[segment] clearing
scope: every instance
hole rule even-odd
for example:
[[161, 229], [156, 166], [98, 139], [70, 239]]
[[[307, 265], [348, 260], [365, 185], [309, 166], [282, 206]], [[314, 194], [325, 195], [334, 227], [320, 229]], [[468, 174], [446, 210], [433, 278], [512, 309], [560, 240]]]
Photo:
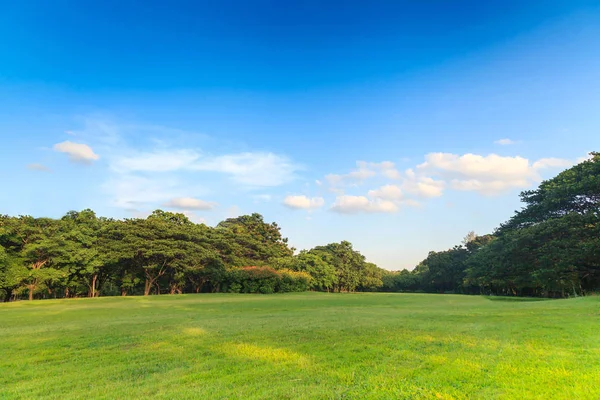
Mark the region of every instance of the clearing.
[[508, 399], [600, 399], [600, 297], [537, 301], [500, 301], [479, 296], [371, 293], [353, 294], [302, 293], [270, 295], [213, 294], [34, 301], [0, 304], [0, 398], [52, 398], [61, 399], [96, 398], [204, 398], [217, 399], [300, 398], [459, 399], [463, 398]]

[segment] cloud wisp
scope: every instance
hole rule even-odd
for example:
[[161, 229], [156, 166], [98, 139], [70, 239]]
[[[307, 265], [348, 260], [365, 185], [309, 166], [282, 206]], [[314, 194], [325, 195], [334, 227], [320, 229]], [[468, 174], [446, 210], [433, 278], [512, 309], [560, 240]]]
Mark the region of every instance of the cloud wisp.
[[[235, 192], [277, 187], [294, 181], [303, 167], [286, 156], [272, 152], [256, 151], [233, 152], [222, 154], [215, 154], [204, 150], [200, 143], [207, 145], [206, 135], [149, 125], [115, 123], [109, 117], [82, 117], [84, 128], [73, 133], [102, 151], [109, 174], [102, 188], [111, 198], [112, 205], [122, 209], [139, 208], [136, 204], [143, 209], [164, 206], [182, 210], [209, 209], [209, 201], [205, 204], [195, 203], [189, 200], [202, 198], [207, 194], [225, 190]], [[54, 150], [69, 154], [71, 161], [87, 163], [100, 158], [89, 146], [67, 141], [54, 146]], [[271, 198], [264, 194], [260, 198], [256, 196], [255, 201], [267, 201]]]
[[132, 152], [120, 155], [111, 160], [111, 167], [115, 172], [122, 173], [149, 172], [173, 172], [177, 171], [208, 172], [221, 173], [229, 176], [232, 181], [244, 185], [256, 187], [267, 187], [278, 186], [293, 180], [297, 171], [301, 168], [286, 157], [272, 153], [248, 152], [215, 156], [202, 153], [192, 149], [159, 149], [145, 152]]
[[310, 198], [306, 196], [302, 195], [290, 195], [285, 197], [285, 198], [282, 204], [288, 208], [296, 210], [302, 209], [307, 210], [312, 210], [317, 209], [321, 207], [325, 204], [325, 200], [321, 197], [314, 197]]
[[32, 171], [45, 172], [52, 172], [52, 170], [48, 167], [42, 164], [36, 163], [31, 163], [26, 166], [27, 169]]
[[210, 210], [216, 207], [218, 205], [215, 203], [202, 200], [191, 197], [176, 197], [163, 204], [165, 207], [183, 210]]
[[[395, 164], [390, 161], [385, 161], [378, 163], [373, 162], [357, 161], [356, 164], [356, 168], [345, 174], [329, 174], [325, 176], [325, 181], [329, 186], [330, 191], [341, 194], [345, 187], [355, 187], [361, 185], [368, 179], [378, 176], [382, 176], [386, 178], [395, 180], [400, 179], [402, 175], [396, 168]], [[321, 186], [322, 182], [318, 180], [317, 184]]]
[[53, 150], [63, 153], [67, 154], [70, 161], [77, 163], [89, 165], [101, 158], [93, 151], [91, 147], [85, 144], [80, 143], [76, 143], [69, 141], [63, 141], [65, 142], [58, 143], [53, 146]]
[[341, 195], [336, 197], [335, 201], [330, 210], [337, 213], [344, 214], [373, 213], [394, 213], [398, 211], [398, 205], [394, 202], [378, 198], [370, 199], [364, 196]]
[[517, 142], [513, 140], [506, 138], [502, 138], [504, 139], [501, 139], [494, 141], [494, 144], [505, 146], [510, 145], [516, 144]]

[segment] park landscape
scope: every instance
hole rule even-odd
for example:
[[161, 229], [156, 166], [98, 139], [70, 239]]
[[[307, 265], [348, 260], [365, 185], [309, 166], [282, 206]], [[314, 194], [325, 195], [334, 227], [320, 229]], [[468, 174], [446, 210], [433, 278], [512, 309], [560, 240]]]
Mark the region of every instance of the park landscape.
[[0, 306], [0, 398], [12, 399], [29, 398], [67, 399], [92, 398], [331, 399], [597, 399], [600, 395], [600, 297], [593, 296], [564, 299], [533, 299], [437, 294], [383, 293], [326, 293], [311, 292], [278, 294], [197, 294], [67, 299], [9, 303]]
[[62, 1], [26, 0], [1, 2], [0, 25], [0, 400], [27, 399], [249, 399], [600, 400], [600, 128], [600, 2], [585, 0], [527, 1], [272, 1]]
[[1, 220], [1, 287], [6, 303], [0, 306], [0, 397], [5, 398], [376, 398], [500, 399], [531, 398], [597, 399], [600, 395], [600, 328], [598, 205], [600, 201], [600, 155], [592, 152], [589, 158], [520, 195], [525, 206], [490, 235], [468, 234], [463, 243], [445, 251], [432, 252], [411, 271], [386, 271], [371, 263], [346, 240], [294, 253], [276, 223], [267, 223], [257, 214], [228, 219], [214, 228], [191, 222], [184, 215], [157, 210], [145, 219], [116, 220], [96, 217], [93, 211], [71, 212], [61, 219], [4, 216]]

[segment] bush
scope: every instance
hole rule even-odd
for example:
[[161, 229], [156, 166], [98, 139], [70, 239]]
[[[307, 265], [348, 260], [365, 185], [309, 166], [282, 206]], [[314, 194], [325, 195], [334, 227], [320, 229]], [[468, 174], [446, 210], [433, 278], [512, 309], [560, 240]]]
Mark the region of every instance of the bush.
[[228, 292], [231, 293], [240, 293], [242, 286], [238, 283], [231, 283], [228, 288]]
[[308, 290], [310, 286], [311, 278], [309, 274], [302, 272], [297, 272], [284, 269], [279, 271], [269, 267], [248, 266], [248, 267], [231, 268], [227, 271], [225, 284], [228, 292], [235, 293], [256, 293], [269, 294], [279, 292], [299, 292]]

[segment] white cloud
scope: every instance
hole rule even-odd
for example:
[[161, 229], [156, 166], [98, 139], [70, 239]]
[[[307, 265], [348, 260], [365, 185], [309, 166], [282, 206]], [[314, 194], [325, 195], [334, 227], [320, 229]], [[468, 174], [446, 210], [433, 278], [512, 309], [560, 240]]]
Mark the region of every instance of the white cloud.
[[164, 177], [153, 176], [152, 178], [126, 174], [128, 175], [113, 175], [103, 186], [104, 191], [112, 197], [112, 204], [113, 206], [125, 209], [137, 208], [141, 205], [148, 205], [152, 207], [166, 202], [175, 197], [182, 197], [179, 192], [183, 190], [181, 183], [178, 180], [171, 177]]
[[585, 161], [587, 161], [593, 159], [593, 155], [589, 154], [585, 155], [587, 156], [583, 156], [578, 158], [577, 157], [576, 164], [579, 164]]
[[380, 199], [376, 199], [370, 200], [366, 197], [362, 196], [357, 196], [343, 195], [341, 196], [337, 196], [335, 201], [331, 209], [332, 211], [344, 214], [371, 213], [393, 213], [398, 211], [398, 207], [394, 202]]
[[402, 174], [397, 170], [395, 164], [389, 161], [385, 161], [378, 164], [376, 163], [369, 163], [374, 167], [379, 169], [382, 175], [387, 178], [396, 180], [401, 178]]
[[382, 174], [386, 177], [390, 179], [396, 180], [401, 179], [402, 175], [397, 169], [393, 168], [389, 169], [386, 169], [382, 171]]
[[472, 154], [458, 155], [447, 153], [431, 153], [425, 156], [426, 161], [416, 167], [419, 172], [439, 176], [446, 180], [450, 181], [452, 188], [459, 190], [471, 190], [487, 195], [493, 195], [514, 188], [524, 188], [530, 186], [533, 181], [539, 180], [539, 176], [528, 160], [522, 157], [501, 156], [494, 154], [484, 156]]
[[51, 169], [44, 165], [36, 163], [32, 163], [27, 165], [27, 169], [34, 171], [47, 172], [51, 172]]
[[309, 198], [303, 195], [296, 195], [294, 196], [288, 196], [284, 199], [283, 204], [287, 207], [293, 209], [307, 209], [307, 210], [319, 208], [323, 206], [325, 202], [322, 197], [317, 197]]
[[414, 207], [420, 207], [421, 205], [421, 203], [416, 200], [412, 199], [401, 200], [400, 204], [407, 206]]
[[289, 182], [295, 178], [295, 173], [302, 168], [285, 157], [271, 153], [254, 153], [249, 152], [243, 153], [203, 158], [190, 166], [190, 170], [219, 172], [231, 175], [232, 180], [238, 183], [251, 186], [261, 186], [265, 187], [276, 186]]
[[223, 173], [229, 175], [234, 182], [250, 186], [278, 186], [294, 179], [296, 171], [301, 168], [285, 157], [271, 153], [254, 153], [250, 152], [217, 156], [203, 155], [192, 149], [162, 149], [154, 151], [121, 155], [111, 161], [111, 168], [118, 173], [143, 172], [197, 171]]
[[213, 202], [209, 202], [202, 200], [190, 197], [177, 197], [173, 198], [163, 205], [166, 207], [179, 209], [186, 210], [208, 210], [213, 209], [217, 204]]
[[441, 196], [446, 185], [444, 181], [438, 180], [434, 180], [433, 178], [425, 176], [418, 176], [413, 169], [407, 169], [405, 173], [407, 178], [403, 182], [401, 188], [405, 191], [420, 198], [428, 198], [439, 197]]
[[65, 142], [58, 143], [53, 146], [53, 149], [58, 152], [66, 153], [69, 157], [70, 161], [79, 163], [90, 164], [100, 158], [97, 154], [95, 154], [91, 147], [87, 145], [79, 143], [75, 143], [68, 141], [63, 141]]
[[[207, 204], [181, 204], [181, 198], [203, 198], [208, 194], [223, 191], [230, 195], [240, 195], [246, 190], [278, 186], [294, 180], [302, 167], [283, 155], [267, 152], [236, 152], [212, 154], [202, 150], [204, 146], [215, 142], [196, 132], [183, 131], [166, 127], [132, 123], [117, 123], [110, 116], [92, 115], [79, 118], [80, 127], [70, 132], [100, 152], [108, 167], [108, 175], [102, 186], [112, 205], [124, 209], [135, 209], [141, 212], [168, 204], [185, 211], [208, 208]], [[86, 160], [99, 158], [88, 146], [69, 142], [55, 144], [55, 150], [67, 152], [73, 160]], [[271, 201], [270, 195], [260, 195], [256, 192], [246, 194], [251, 202]]]
[[181, 211], [181, 213], [185, 215], [191, 221], [197, 224], [205, 224], [206, 222], [206, 220], [195, 213], [190, 211]]
[[[390, 179], [401, 179], [401, 174], [396, 168], [394, 163], [389, 161], [384, 161], [379, 163], [362, 161], [357, 161], [356, 164], [357, 168], [346, 174], [329, 174], [325, 176], [325, 181], [330, 185], [330, 190], [337, 193], [341, 192], [340, 188], [347, 186], [357, 186], [361, 184], [366, 180], [374, 177], [378, 175], [381, 175]], [[321, 181], [317, 181], [317, 185], [321, 185]]]
[[403, 199], [403, 194], [401, 189], [398, 185], [386, 185], [374, 190], [370, 190], [368, 193], [369, 197], [378, 198], [380, 199], [393, 201]]
[[513, 157], [509, 156], [505, 157], [494, 154], [486, 156], [471, 154], [466, 154], [461, 156], [449, 153], [430, 153], [425, 156], [426, 161], [418, 166], [418, 169], [427, 171], [440, 172], [446, 175], [453, 175], [459, 177], [490, 179], [509, 179], [527, 177], [531, 176], [532, 172], [528, 160], [519, 156]]
[[569, 160], [557, 158], [543, 158], [533, 163], [533, 169], [558, 168], [566, 168], [571, 166], [575, 163]]
[[516, 142], [510, 139], [506, 138], [502, 139], [501, 139], [494, 141], [495, 144], [502, 145], [511, 145], [516, 143]]
[[476, 191], [484, 195], [495, 195], [512, 188], [524, 188], [530, 186], [530, 181], [526, 179], [506, 181], [499, 180], [483, 181], [475, 179], [467, 180], [460, 180], [456, 179], [451, 181], [451, 187], [456, 190], [463, 191]]

